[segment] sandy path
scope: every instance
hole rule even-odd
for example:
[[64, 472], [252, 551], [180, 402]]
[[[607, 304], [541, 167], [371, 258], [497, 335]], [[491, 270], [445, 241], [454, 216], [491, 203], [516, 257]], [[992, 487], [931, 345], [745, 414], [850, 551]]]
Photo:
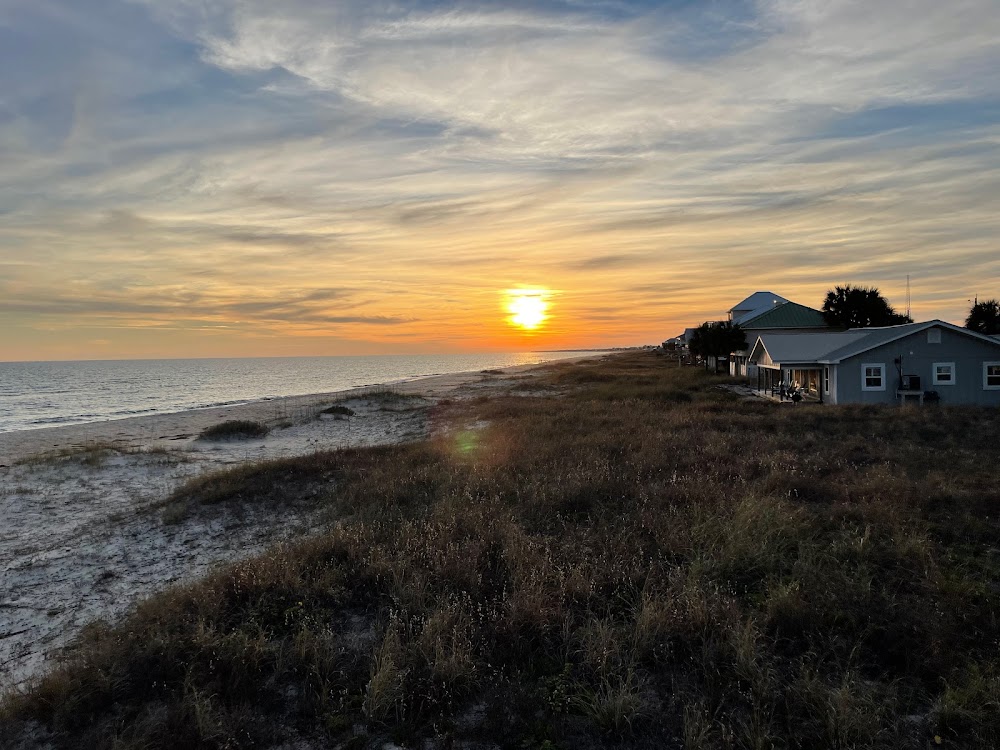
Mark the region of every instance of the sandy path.
[[[393, 386], [393, 390], [415, 398], [386, 400], [373, 393], [350, 392], [344, 404], [356, 412], [349, 420], [318, 414], [332, 400], [344, 400], [345, 393], [312, 395], [171, 414], [152, 415], [109, 422], [0, 434], [0, 687], [18, 685], [42, 672], [92, 619], [121, 616], [133, 603], [170, 583], [202, 574], [214, 565], [255, 553], [280, 540], [308, 533], [316, 520], [290, 508], [284, 514], [245, 512], [236, 517], [192, 517], [175, 524], [165, 524], [155, 506], [184, 480], [207, 471], [250, 461], [290, 456], [343, 447], [395, 443], [427, 436], [429, 407], [439, 398], [468, 398], [511, 386], [511, 375], [536, 372], [546, 365], [505, 369], [505, 377], [468, 373], [432, 377]], [[206, 442], [195, 438], [204, 428], [231, 418], [264, 421], [274, 428], [265, 439], [231, 442]], [[111, 444], [116, 450], [94, 450]]]

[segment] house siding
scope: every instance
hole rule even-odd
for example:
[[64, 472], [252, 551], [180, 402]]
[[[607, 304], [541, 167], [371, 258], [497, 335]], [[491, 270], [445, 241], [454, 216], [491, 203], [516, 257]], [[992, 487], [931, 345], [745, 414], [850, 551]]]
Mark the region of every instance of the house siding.
[[[962, 335], [947, 329], [934, 327], [941, 332], [941, 343], [929, 344], [927, 330], [919, 331], [899, 340], [872, 349], [844, 360], [834, 367], [835, 398], [831, 399], [831, 403], [898, 403], [896, 393], [899, 383], [899, 373], [894, 361], [898, 357], [902, 358], [902, 374], [920, 376], [920, 390], [938, 392], [941, 404], [967, 404], [1000, 406], [1000, 390], [983, 390], [983, 362], [1000, 360], [1000, 347]], [[885, 391], [863, 391], [862, 386], [862, 366], [871, 363], [884, 363], [886, 376]], [[955, 363], [955, 385], [933, 385], [933, 365], [942, 362]]]

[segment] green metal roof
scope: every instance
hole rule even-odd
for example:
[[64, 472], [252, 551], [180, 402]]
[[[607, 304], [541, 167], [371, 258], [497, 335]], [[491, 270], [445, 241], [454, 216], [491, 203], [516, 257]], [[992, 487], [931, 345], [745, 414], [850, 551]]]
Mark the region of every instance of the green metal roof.
[[740, 324], [743, 329], [815, 328], [825, 328], [829, 327], [820, 311], [792, 302], [786, 302]]

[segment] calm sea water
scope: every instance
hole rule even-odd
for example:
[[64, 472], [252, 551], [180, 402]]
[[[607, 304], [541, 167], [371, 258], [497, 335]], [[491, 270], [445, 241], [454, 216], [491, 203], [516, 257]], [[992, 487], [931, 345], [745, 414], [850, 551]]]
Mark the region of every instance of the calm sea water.
[[276, 358], [153, 360], [0, 363], [0, 432], [118, 419], [126, 417], [248, 402], [278, 397], [344, 390], [365, 385], [394, 383], [432, 375], [514, 366], [580, 356], [583, 352], [528, 352], [457, 355], [406, 355]]

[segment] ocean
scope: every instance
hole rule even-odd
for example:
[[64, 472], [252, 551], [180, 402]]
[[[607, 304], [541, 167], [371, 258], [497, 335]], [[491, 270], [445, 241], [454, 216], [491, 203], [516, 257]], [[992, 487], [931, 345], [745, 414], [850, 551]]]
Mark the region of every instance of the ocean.
[[63, 425], [105, 421], [147, 414], [166, 413], [290, 396], [339, 391], [367, 385], [396, 383], [434, 375], [523, 365], [574, 357], [590, 353], [569, 351], [477, 354], [351, 356], [268, 358], [86, 361], [48, 362], [0, 362], [0, 433]]

